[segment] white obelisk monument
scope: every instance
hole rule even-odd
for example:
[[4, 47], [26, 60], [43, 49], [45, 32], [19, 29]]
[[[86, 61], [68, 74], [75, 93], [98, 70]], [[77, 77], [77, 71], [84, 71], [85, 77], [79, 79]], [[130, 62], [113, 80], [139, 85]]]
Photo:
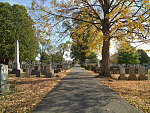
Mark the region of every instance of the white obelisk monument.
[[19, 44], [18, 40], [16, 40], [15, 45], [15, 59], [14, 68], [18, 70], [20, 70], [19, 55]]

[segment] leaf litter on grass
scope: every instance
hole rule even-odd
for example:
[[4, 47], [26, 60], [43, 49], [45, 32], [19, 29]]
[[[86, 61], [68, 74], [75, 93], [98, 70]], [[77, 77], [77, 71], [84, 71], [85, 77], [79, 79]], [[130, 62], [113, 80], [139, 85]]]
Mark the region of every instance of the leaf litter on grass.
[[[143, 113], [150, 113], [150, 80], [139, 81], [137, 80], [133, 81], [119, 80], [111, 80], [110, 82], [109, 78], [107, 78], [103, 77], [105, 78], [100, 78], [98, 79], [104, 83], [104, 84], [108, 86], [115, 91], [123, 98], [125, 98], [128, 102], [136, 107], [141, 110], [142, 110]], [[89, 74], [93, 75], [97, 75], [97, 74], [91, 71], [87, 71], [89, 72]], [[118, 78], [118, 75], [116, 74], [112, 74], [113, 78]]]
[[0, 97], [0, 113], [5, 113], [3, 112], [10, 113], [27, 113], [32, 111], [40, 101], [44, 98], [46, 94], [48, 94], [53, 87], [59, 82], [61, 78], [65, 77], [70, 71], [69, 69], [68, 71], [59, 73], [60, 77], [50, 78], [30, 78], [12, 77], [8, 77], [8, 82], [14, 87], [15, 91], [15, 92], [12, 93], [7, 95], [1, 96]]

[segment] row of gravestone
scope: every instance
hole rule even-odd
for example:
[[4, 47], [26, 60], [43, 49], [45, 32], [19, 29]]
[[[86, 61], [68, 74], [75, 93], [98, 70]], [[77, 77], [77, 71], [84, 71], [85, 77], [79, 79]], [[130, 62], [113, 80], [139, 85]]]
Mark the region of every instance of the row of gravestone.
[[[110, 68], [110, 73], [113, 74], [120, 74], [120, 68], [118, 67], [114, 67], [116, 68]], [[129, 67], [126, 67], [125, 70], [125, 74], [129, 74]], [[139, 73], [139, 69], [140, 65], [138, 68], [135, 68], [135, 73], [138, 74]], [[148, 68], [145, 68], [145, 73], [148, 74]], [[131, 67], [132, 67], [132, 66], [131, 65]]]
[[[52, 75], [50, 69], [51, 66], [50, 63], [45, 64], [47, 65], [35, 65], [37, 66], [32, 65], [24, 66], [23, 70], [22, 68], [23, 72], [26, 72], [26, 76], [29, 77], [31, 76], [29, 75], [36, 75], [36, 77], [40, 77], [41, 73], [43, 75], [45, 75], [45, 77], [51, 77]], [[60, 64], [57, 65], [53, 67], [56, 69], [54, 69], [54, 73], [62, 72], [60, 71], [62, 70], [67, 70], [71, 68], [73, 66], [70, 64], [64, 64], [63, 66]], [[16, 77], [20, 77], [21, 75], [21, 74], [20, 70], [16, 71], [16, 69], [14, 72], [14, 70], [9, 73], [14, 74], [16, 74]]]
[[[30, 66], [26, 68], [26, 76], [29, 77], [31, 75], [36, 75], [36, 77], [40, 77], [40, 75], [45, 75], [46, 78], [48, 78], [52, 77], [51, 68], [51, 67], [50, 63], [45, 64], [47, 65], [41, 65], [43, 66], [37, 65], [39, 66], [34, 66], [34, 70], [33, 68], [32, 70], [33, 66]], [[54, 74], [57, 69], [58, 71], [58, 72], [56, 73], [61, 72], [62, 68], [61, 67], [59, 68], [58, 69], [58, 65], [56, 70], [55, 68], [54, 72]]]
[[[147, 80], [148, 78], [146, 75], [147, 70], [146, 69], [144, 66], [140, 66], [138, 69], [138, 73], [137, 72], [135, 68], [136, 67], [130, 66], [132, 67], [129, 67], [128, 71], [129, 69], [129, 76], [128, 78], [124, 75], [127, 74], [128, 74], [127, 72], [126, 74], [126, 71], [125, 67], [121, 66], [120, 66], [118, 71], [117, 68], [115, 68], [113, 74], [119, 74], [121, 75], [117, 78], [120, 80]], [[92, 66], [91, 69], [93, 71], [96, 73], [100, 73], [101, 69], [100, 68], [96, 66]], [[136, 75], [136, 74], [139, 74], [138, 78]], [[118, 73], [115, 72], [119, 71], [118, 72]]]
[[[50, 63], [49, 63], [44, 66], [34, 66], [34, 70], [33, 68], [32, 70], [33, 66], [27, 66], [26, 69], [26, 76], [29, 77], [31, 76], [29, 75], [36, 75], [36, 77], [40, 77], [41, 74], [45, 75], [46, 78], [48, 78], [52, 77], [52, 74], [50, 68]], [[9, 85], [7, 81], [8, 75], [8, 65], [0, 64], [0, 94], [4, 93], [9, 91]], [[57, 69], [54, 70], [58, 72], [54, 72], [56, 73], [61, 72], [62, 69], [67, 70], [71, 68], [73, 66], [69, 64], [70, 65], [63, 65], [65, 66], [59, 65], [57, 65]], [[18, 72], [16, 75], [18, 77], [20, 77], [20, 75]], [[18, 73], [19, 75], [17, 75]]]
[[32, 75], [36, 75], [36, 77], [40, 77], [41, 75], [45, 75], [46, 78], [48, 78], [52, 77], [52, 74], [50, 68], [50, 64], [46, 64], [45, 66], [35, 66], [33, 70], [32, 68], [34, 67], [30, 66], [26, 67], [26, 76], [29, 77]]

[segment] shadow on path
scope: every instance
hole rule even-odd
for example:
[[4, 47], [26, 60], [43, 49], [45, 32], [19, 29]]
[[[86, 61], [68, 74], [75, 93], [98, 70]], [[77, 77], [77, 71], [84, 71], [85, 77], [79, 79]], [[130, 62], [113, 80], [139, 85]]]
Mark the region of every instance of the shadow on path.
[[50, 92], [40, 103], [33, 111], [33, 113], [140, 113], [139, 109], [138, 111], [134, 106], [132, 106], [129, 104], [117, 94], [112, 90], [106, 86], [105, 86], [96, 78], [92, 76], [87, 74], [84, 70], [79, 67], [74, 67], [69, 75], [67, 76], [51, 91]]

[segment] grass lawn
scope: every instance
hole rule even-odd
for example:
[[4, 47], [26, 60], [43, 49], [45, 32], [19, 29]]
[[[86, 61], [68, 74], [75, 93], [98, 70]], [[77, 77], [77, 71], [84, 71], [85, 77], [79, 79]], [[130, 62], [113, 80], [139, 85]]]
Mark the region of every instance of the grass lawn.
[[67, 72], [62, 72], [57, 74], [61, 76], [60, 77], [46, 78], [36, 78], [35, 75], [31, 75], [31, 78], [27, 78], [22, 75], [22, 77], [15, 77], [15, 75], [9, 75], [8, 80], [8, 81], [10, 84], [10, 89], [13, 91], [9, 94], [5, 95], [0, 95], [0, 113], [30, 113], [40, 101], [44, 98], [46, 94], [48, 94], [53, 87], [61, 80], [61, 78], [65, 77], [70, 71], [70, 70], [65, 71]]
[[[144, 113], [150, 113], [150, 74], [147, 75], [149, 79], [149, 80], [142, 81], [134, 80], [136, 81], [116, 80], [117, 77], [118, 79], [119, 74], [113, 74], [112, 77], [116, 79], [102, 78], [100, 78], [98, 79], [110, 88], [117, 92], [121, 97], [126, 99], [129, 103], [133, 105], [139, 109]], [[87, 71], [92, 75], [98, 75], [91, 71]], [[126, 76], [128, 76], [127, 74]]]

